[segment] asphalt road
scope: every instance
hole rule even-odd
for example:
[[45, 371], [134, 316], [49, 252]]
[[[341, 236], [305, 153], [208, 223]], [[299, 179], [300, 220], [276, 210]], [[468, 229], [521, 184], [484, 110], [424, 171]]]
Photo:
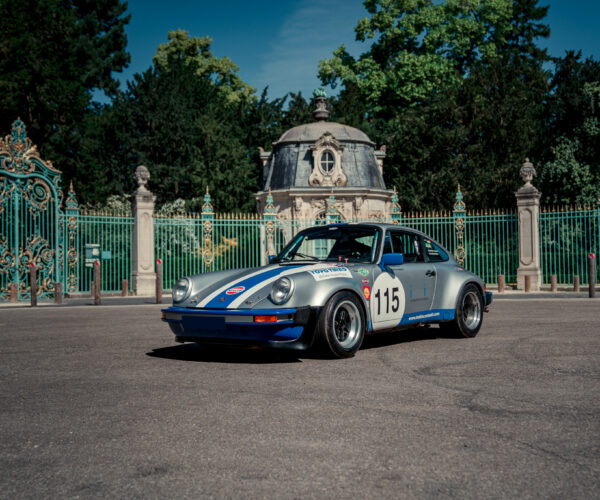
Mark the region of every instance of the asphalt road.
[[176, 344], [156, 305], [0, 308], [0, 496], [4, 498], [169, 498], [527, 498], [599, 498], [600, 490], [600, 299], [517, 299], [496, 300], [478, 337], [471, 339], [437, 338], [438, 328], [373, 336], [354, 359], [333, 361], [278, 352], [217, 350]]

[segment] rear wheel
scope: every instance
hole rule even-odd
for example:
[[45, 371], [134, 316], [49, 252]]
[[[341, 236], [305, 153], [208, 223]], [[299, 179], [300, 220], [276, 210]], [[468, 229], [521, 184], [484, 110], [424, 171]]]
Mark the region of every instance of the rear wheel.
[[478, 287], [473, 284], [468, 284], [462, 289], [457, 303], [454, 320], [440, 324], [440, 328], [449, 334], [454, 336], [471, 338], [476, 336], [481, 326], [483, 317], [483, 297]]
[[333, 296], [322, 310], [317, 323], [317, 337], [327, 353], [338, 358], [345, 358], [352, 357], [360, 347], [364, 338], [365, 324], [365, 317], [362, 305], [354, 294], [342, 291]]

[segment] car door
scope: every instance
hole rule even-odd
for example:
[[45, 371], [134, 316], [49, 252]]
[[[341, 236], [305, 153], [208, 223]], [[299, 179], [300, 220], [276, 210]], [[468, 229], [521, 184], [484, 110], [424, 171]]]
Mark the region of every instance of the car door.
[[390, 233], [393, 252], [404, 254], [404, 263], [399, 266], [395, 266], [394, 270], [398, 275], [404, 286], [406, 298], [405, 314], [411, 314], [430, 310], [435, 292], [437, 276], [436, 270], [433, 264], [425, 261], [421, 238], [419, 234], [403, 230], [392, 230]]
[[391, 266], [380, 274], [375, 281], [371, 294], [371, 314], [374, 330], [389, 328], [399, 325], [402, 321], [404, 316], [420, 312], [428, 311], [431, 307], [436, 288], [436, 271], [434, 265], [425, 261], [421, 239], [418, 234], [405, 230], [391, 230], [386, 233], [384, 244], [384, 253], [400, 253], [404, 255], [404, 264]]

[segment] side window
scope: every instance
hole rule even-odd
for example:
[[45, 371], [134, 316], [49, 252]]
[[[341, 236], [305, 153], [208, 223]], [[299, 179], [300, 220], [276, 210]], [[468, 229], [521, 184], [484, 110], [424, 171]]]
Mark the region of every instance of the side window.
[[422, 253], [420, 250], [419, 237], [414, 234], [402, 231], [393, 231], [391, 234], [391, 240], [394, 253], [402, 253], [404, 256], [404, 263], [420, 262], [424, 261]]
[[436, 244], [432, 241], [427, 238], [423, 239], [425, 253], [427, 257], [430, 262], [442, 262], [448, 260], [448, 256], [446, 252]]
[[391, 237], [389, 232], [386, 232], [385, 238], [384, 241], [384, 245], [383, 252], [384, 254], [393, 252], [392, 247], [391, 241]]

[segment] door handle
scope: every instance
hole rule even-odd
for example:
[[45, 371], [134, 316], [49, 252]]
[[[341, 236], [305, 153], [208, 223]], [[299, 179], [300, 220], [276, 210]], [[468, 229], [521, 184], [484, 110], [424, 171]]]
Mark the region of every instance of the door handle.
[[436, 275], [436, 274], [435, 270], [430, 270], [426, 271], [425, 275], [429, 277], [432, 277]]

